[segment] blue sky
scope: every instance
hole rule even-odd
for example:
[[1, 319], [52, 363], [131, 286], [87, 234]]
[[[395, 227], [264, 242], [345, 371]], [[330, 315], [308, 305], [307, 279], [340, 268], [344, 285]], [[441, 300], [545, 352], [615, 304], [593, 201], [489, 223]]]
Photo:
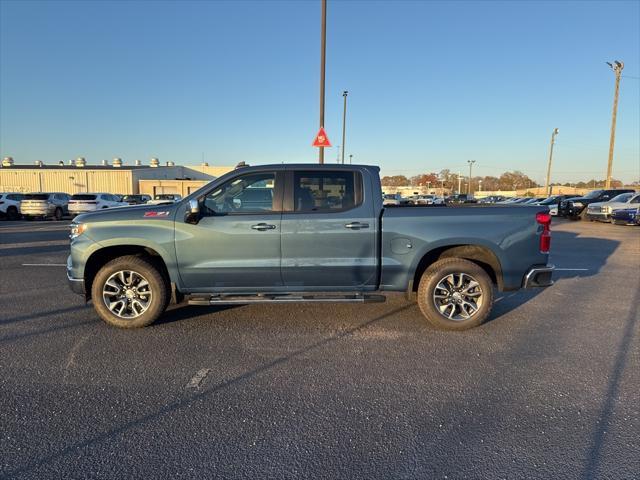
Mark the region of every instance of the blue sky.
[[[411, 174], [446, 169], [466, 171], [466, 159], [476, 159], [475, 174], [492, 175], [518, 168], [542, 183], [552, 128], [560, 127], [554, 157], [554, 182], [605, 177], [614, 76], [604, 61], [623, 60], [625, 64], [619, 107], [614, 176], [630, 182], [640, 176], [640, 1], [621, 2], [343, 1], [328, 1], [326, 130], [334, 146], [341, 143], [342, 90], [349, 90], [346, 154], [353, 154], [354, 161], [380, 165], [384, 174]], [[209, 164], [317, 162], [317, 150], [310, 146], [318, 127], [319, 29], [320, 1], [43, 1], [0, 0], [0, 156], [12, 155], [18, 163], [51, 162], [84, 156], [92, 163], [118, 156], [129, 162], [154, 156], [184, 164], [198, 164], [203, 156]], [[338, 154], [336, 148], [326, 149], [326, 161], [334, 162]]]

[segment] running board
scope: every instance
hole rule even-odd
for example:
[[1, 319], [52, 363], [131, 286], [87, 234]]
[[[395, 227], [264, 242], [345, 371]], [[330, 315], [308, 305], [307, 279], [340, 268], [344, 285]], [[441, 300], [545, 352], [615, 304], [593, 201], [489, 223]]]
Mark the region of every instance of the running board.
[[188, 297], [188, 305], [238, 305], [260, 303], [294, 303], [298, 302], [313, 303], [381, 303], [386, 301], [386, 297], [383, 295], [356, 293], [358, 294], [281, 294], [235, 295], [231, 294], [221, 295], [213, 295], [193, 294]]

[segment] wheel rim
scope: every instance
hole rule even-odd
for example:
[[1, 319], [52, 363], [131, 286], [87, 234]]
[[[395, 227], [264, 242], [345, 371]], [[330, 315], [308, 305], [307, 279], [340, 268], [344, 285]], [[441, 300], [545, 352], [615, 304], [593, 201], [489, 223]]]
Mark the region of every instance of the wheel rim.
[[453, 273], [447, 275], [439, 280], [434, 290], [433, 297], [434, 304], [439, 313], [446, 319], [454, 321], [464, 321], [473, 317], [482, 308], [484, 297], [484, 293], [478, 281], [471, 275], [464, 273]]
[[108, 278], [103, 287], [103, 300], [105, 305], [111, 313], [122, 319], [134, 319], [145, 313], [151, 304], [152, 296], [152, 291], [149, 283], [145, 277], [139, 273], [131, 270], [121, 270], [113, 274]]

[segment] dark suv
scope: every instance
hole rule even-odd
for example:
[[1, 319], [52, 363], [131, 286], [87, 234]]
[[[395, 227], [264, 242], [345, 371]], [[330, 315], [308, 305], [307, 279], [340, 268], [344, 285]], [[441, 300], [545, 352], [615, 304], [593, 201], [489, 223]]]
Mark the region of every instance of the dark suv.
[[582, 197], [573, 198], [569, 200], [561, 201], [558, 210], [558, 216], [568, 217], [573, 220], [585, 217], [588, 205], [597, 202], [605, 202], [622, 193], [635, 192], [633, 189], [604, 189], [600, 190], [595, 190], [591, 191]]

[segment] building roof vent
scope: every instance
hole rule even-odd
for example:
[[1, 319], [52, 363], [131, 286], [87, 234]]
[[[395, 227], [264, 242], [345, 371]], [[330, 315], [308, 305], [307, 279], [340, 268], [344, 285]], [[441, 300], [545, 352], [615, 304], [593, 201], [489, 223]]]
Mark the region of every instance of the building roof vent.
[[150, 162], [150, 166], [153, 167], [158, 167], [159, 165], [159, 160], [156, 158], [151, 158]]
[[118, 168], [122, 167], [123, 163], [122, 159], [117, 157], [115, 158], [114, 158], [112, 163], [114, 168]]
[[64, 166], [64, 162], [65, 161], [61, 160], [58, 162], [58, 166], [62, 167]]
[[36, 166], [41, 167], [43, 166], [43, 161], [39, 160], [36, 160], [34, 163]]
[[171, 167], [175, 166], [175, 163], [172, 161], [167, 161], [166, 164], [166, 166]]
[[13, 164], [14, 163], [13, 158], [8, 156], [9, 157], [4, 157], [2, 161], [2, 166], [5, 167], [11, 167]]
[[210, 165], [206, 162], [202, 162], [201, 165], [203, 167], [207, 167]]
[[75, 161], [75, 166], [80, 168], [85, 167], [86, 163], [86, 161], [84, 157], [78, 157]]
[[135, 166], [141, 166], [142, 164], [141, 160], [135, 160]]
[[104, 159], [104, 161], [103, 159], [101, 163], [102, 165], [103, 166], [107, 166], [109, 165], [108, 160]]

